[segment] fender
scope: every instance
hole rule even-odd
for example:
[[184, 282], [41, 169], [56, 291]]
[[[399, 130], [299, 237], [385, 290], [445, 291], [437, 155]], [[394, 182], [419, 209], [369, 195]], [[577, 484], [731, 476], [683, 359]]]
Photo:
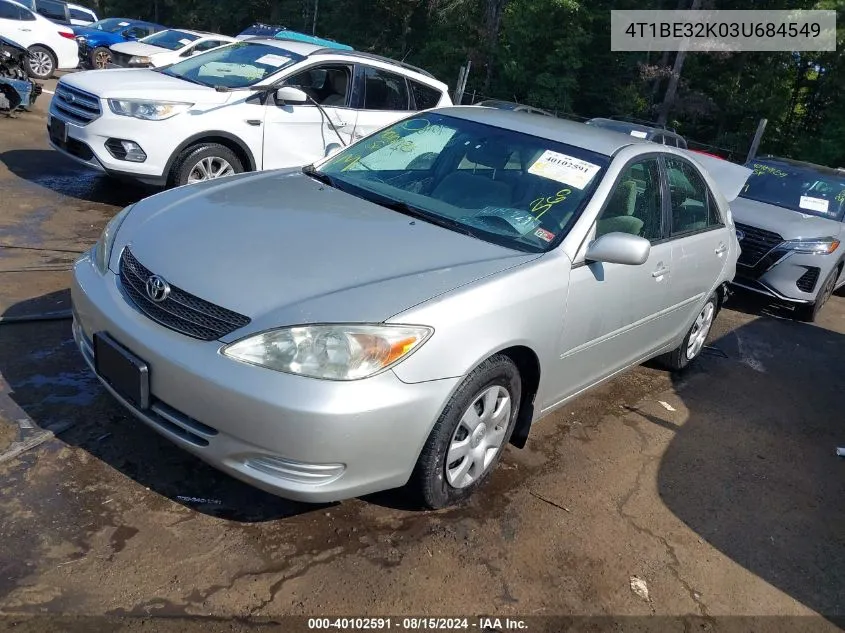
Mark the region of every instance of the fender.
[[250, 171], [254, 171], [257, 169], [255, 159], [253, 154], [247, 145], [238, 137], [228, 132], [217, 130], [208, 130], [193, 135], [189, 137], [178, 146], [171, 155], [165, 167], [162, 177], [166, 179], [177, 157], [188, 147], [210, 137], [220, 137], [232, 142], [240, 148], [248, 160], [248, 164], [244, 166]]

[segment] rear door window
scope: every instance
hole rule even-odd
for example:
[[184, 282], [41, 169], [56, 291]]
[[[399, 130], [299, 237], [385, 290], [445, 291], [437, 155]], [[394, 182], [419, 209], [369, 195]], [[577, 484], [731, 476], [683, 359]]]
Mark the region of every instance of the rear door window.
[[443, 94], [436, 89], [416, 81], [410, 81], [412, 94], [416, 111], [435, 107], [439, 102]]
[[370, 67], [364, 67], [364, 110], [408, 111], [410, 107], [407, 83], [403, 76], [379, 69]]
[[686, 161], [674, 156], [666, 156], [665, 161], [670, 194], [672, 224], [671, 229], [671, 235], [675, 236], [703, 230], [711, 227], [713, 221], [709, 207], [710, 194], [705, 182], [694, 166]]

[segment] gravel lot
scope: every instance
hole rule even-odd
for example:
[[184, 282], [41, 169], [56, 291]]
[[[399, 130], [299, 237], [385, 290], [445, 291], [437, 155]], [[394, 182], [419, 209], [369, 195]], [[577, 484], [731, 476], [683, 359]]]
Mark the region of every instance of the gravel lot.
[[[640, 366], [540, 422], [523, 451], [510, 447], [490, 486], [464, 507], [429, 513], [408, 506], [401, 490], [323, 507], [295, 504], [261, 493], [214, 471], [127, 416], [97, 384], [74, 349], [68, 321], [0, 325], [0, 455], [15, 441], [51, 429], [57, 436], [0, 464], [0, 614], [29, 614], [245, 617], [295, 615], [651, 615], [696, 616], [707, 630], [729, 630], [729, 615], [827, 616], [811, 621], [821, 630], [836, 630], [845, 613], [845, 461], [833, 453], [845, 440], [841, 395], [845, 365], [845, 298], [834, 296], [816, 325], [793, 322], [783, 310], [738, 296], [717, 320], [707, 353], [686, 374], [673, 376], [656, 367]], [[103, 225], [120, 207], [151, 193], [87, 172], [48, 148], [44, 116], [51, 95], [42, 95], [36, 112], [0, 122], [0, 314], [11, 317], [68, 308], [68, 263], [96, 240]]]

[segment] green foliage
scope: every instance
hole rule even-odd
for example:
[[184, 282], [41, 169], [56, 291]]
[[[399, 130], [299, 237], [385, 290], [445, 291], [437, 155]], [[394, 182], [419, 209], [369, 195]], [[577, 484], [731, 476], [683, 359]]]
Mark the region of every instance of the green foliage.
[[[561, 113], [589, 116], [627, 115], [654, 120], [663, 98], [675, 53], [612, 53], [610, 45], [610, 10], [615, 9], [675, 9], [679, 0], [317, 0], [102, 0], [96, 2], [102, 15], [150, 19], [169, 25], [235, 34], [255, 21], [281, 24], [298, 31], [311, 32], [317, 6], [316, 34], [423, 66], [453, 88], [461, 65], [472, 61], [466, 95], [515, 100]], [[838, 13], [838, 51], [818, 53], [688, 53], [669, 118], [680, 133], [699, 144], [728, 149], [734, 159], [743, 159], [760, 118], [769, 119], [761, 150], [836, 166], [845, 166], [845, 105], [845, 0], [704, 0], [702, 8], [765, 10], [795, 8], [835, 9]], [[680, 7], [687, 7], [691, 0], [682, 0]]]

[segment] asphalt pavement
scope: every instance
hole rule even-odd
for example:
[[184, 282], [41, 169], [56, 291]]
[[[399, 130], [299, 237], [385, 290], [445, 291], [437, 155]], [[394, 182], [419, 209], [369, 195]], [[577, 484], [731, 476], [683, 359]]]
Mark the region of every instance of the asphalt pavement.
[[[788, 311], [739, 296], [719, 315], [707, 350], [691, 370], [675, 376], [651, 365], [637, 367], [538, 423], [523, 451], [510, 447], [489, 485], [465, 506], [433, 512], [419, 511], [400, 490], [322, 507], [293, 503], [262, 493], [215, 471], [128, 416], [98, 385], [73, 347], [69, 320], [0, 324], [0, 455], [26, 438], [47, 434], [0, 465], [0, 615], [144, 616], [424, 615], [571, 616], [696, 616], [700, 630], [729, 630], [732, 616], [825, 616], [798, 621], [835, 631], [845, 615], [845, 459], [834, 456], [836, 445], [845, 445], [842, 386], [845, 369], [845, 298], [834, 296], [815, 325], [792, 321]], [[0, 121], [0, 316], [22, 316], [68, 309], [69, 263], [96, 240], [106, 221], [123, 206], [153, 191], [110, 181], [73, 163], [47, 147], [45, 114], [50, 94], [44, 93], [35, 112]]]

